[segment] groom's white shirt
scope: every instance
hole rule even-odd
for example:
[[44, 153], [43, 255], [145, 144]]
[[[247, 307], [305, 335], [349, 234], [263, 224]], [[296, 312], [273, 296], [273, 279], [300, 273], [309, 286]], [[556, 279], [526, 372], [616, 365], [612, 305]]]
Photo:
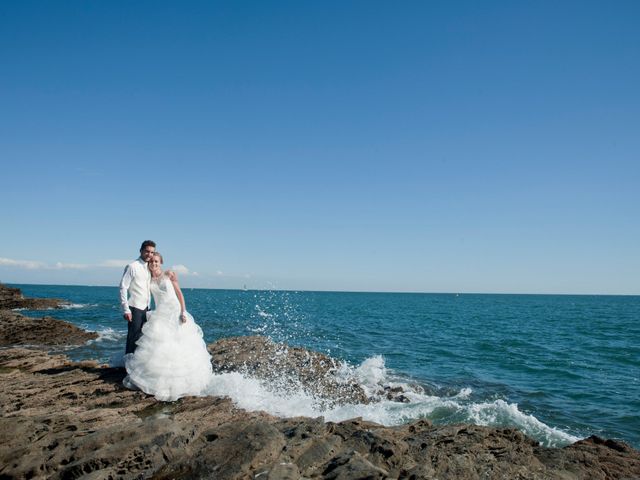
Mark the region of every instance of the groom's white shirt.
[[124, 273], [120, 283], [120, 297], [123, 313], [130, 313], [130, 307], [137, 308], [143, 310], [150, 306], [150, 280], [151, 278], [147, 263], [139, 258], [125, 267]]

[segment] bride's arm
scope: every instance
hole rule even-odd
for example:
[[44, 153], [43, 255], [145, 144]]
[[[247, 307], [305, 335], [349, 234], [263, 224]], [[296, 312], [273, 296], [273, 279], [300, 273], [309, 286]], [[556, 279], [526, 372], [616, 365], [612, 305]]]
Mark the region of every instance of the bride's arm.
[[186, 316], [186, 306], [183, 294], [178, 283], [177, 274], [172, 271], [167, 272], [168, 277], [172, 283], [177, 297], [181, 306], [181, 314], [180, 318], [183, 323], [186, 322], [187, 317]]

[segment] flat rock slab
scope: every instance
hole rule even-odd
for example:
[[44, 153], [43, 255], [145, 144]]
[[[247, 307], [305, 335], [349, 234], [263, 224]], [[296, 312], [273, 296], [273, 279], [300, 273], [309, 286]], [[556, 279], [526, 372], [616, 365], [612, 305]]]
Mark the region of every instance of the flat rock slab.
[[12, 311], [0, 310], [0, 346], [16, 345], [49, 346], [74, 345], [81, 345], [90, 340], [97, 338], [98, 334], [94, 332], [88, 332], [67, 322], [45, 316], [40, 318], [28, 317]]

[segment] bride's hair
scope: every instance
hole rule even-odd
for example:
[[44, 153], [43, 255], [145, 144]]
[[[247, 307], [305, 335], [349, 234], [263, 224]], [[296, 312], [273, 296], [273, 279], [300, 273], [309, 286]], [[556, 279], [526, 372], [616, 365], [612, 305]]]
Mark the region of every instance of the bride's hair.
[[154, 252], [152, 256], [158, 256], [160, 259], [160, 263], [163, 264], [163, 257], [160, 253], [156, 251], [157, 252]]

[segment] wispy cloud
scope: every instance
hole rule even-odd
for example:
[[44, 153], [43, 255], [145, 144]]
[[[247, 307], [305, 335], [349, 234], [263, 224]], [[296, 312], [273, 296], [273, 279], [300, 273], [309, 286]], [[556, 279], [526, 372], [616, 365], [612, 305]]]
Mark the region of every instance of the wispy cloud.
[[57, 262], [53, 268], [57, 269], [66, 270], [77, 270], [86, 269], [92, 267], [92, 265], [86, 264], [79, 264], [67, 263]]
[[0, 265], [6, 266], [10, 266], [28, 269], [41, 269], [46, 268], [46, 264], [41, 262], [24, 260], [18, 260], [0, 257]]
[[0, 266], [16, 267], [31, 270], [82, 270], [92, 268], [123, 268], [130, 261], [120, 260], [106, 260], [96, 264], [69, 263], [61, 262], [56, 262], [51, 264], [38, 261], [26, 260], [19, 260], [2, 257], [0, 257]]
[[[131, 262], [131, 260], [113, 259], [104, 260], [97, 263], [88, 264], [80, 263], [70, 263], [62, 262], [48, 263], [30, 260], [19, 260], [2, 257], [0, 257], [0, 267], [11, 267], [30, 270], [76, 270], [99, 269], [103, 268], [112, 269], [121, 269]], [[176, 264], [170, 268], [181, 276], [196, 277], [203, 279], [214, 277], [230, 279], [248, 279], [252, 278], [252, 274], [228, 274], [218, 269], [214, 275], [205, 273], [201, 275], [198, 271], [193, 271], [183, 264]]]
[[179, 274], [184, 275], [199, 276], [198, 272], [193, 272], [189, 270], [189, 268], [184, 265], [180, 264], [176, 265], [175, 265], [170, 269], [172, 270]]

